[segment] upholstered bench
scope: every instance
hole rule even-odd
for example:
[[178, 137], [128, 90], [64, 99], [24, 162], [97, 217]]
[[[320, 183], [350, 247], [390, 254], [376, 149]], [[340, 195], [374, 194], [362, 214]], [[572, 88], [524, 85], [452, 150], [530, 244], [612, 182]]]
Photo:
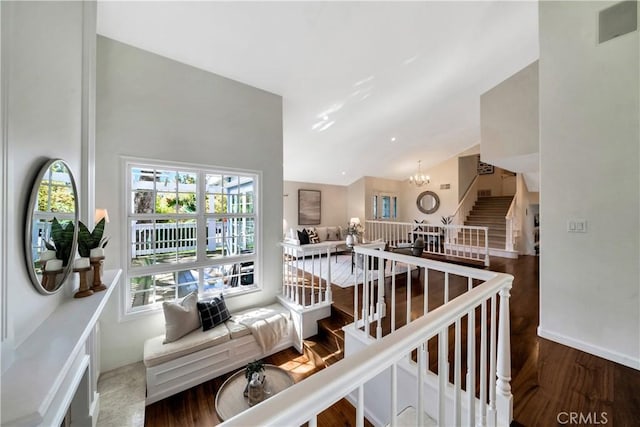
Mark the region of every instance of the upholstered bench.
[[[280, 351], [293, 345], [295, 334], [293, 330], [290, 311], [276, 302], [268, 306], [248, 309], [233, 314], [229, 320], [206, 331], [199, 328], [172, 342], [164, 343], [165, 335], [149, 338], [144, 345], [144, 364], [146, 368], [147, 405], [241, 367], [252, 361]], [[277, 340], [273, 339], [265, 344], [265, 339], [259, 336], [254, 336], [256, 328], [250, 322], [258, 323], [271, 318], [286, 318], [286, 322], [280, 324], [284, 329]]]

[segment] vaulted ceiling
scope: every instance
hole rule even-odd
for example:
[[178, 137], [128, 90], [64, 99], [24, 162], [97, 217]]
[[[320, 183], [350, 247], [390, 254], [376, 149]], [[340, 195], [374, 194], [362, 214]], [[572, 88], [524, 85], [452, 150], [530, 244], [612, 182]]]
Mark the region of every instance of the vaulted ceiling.
[[479, 95], [538, 58], [538, 2], [525, 1], [361, 2], [126, 2], [108, 1], [98, 3], [98, 33], [105, 36], [256, 87], [283, 96], [284, 178], [289, 180], [347, 185], [364, 175], [402, 180], [416, 171], [418, 159], [426, 169], [480, 142]]

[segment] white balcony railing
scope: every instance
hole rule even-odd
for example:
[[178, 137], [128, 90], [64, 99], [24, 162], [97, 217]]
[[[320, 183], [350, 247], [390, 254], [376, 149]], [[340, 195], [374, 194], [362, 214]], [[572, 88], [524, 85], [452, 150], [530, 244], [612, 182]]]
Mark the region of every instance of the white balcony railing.
[[[356, 426], [364, 426], [365, 415], [376, 425], [397, 425], [397, 414], [405, 407], [412, 406], [417, 410], [414, 425], [425, 425], [426, 416], [432, 418], [439, 426], [460, 425], [489, 425], [508, 426], [512, 418], [512, 397], [510, 389], [509, 294], [513, 276], [361, 247], [355, 247], [356, 256], [362, 256], [364, 284], [360, 295], [354, 294], [356, 321], [345, 328], [347, 354], [344, 359], [223, 423], [224, 426], [269, 425], [297, 426], [306, 423], [316, 427], [318, 414], [342, 398], [350, 399], [356, 408]], [[404, 317], [396, 311], [396, 290], [399, 296], [406, 294], [406, 320], [401, 327], [395, 324], [395, 319]], [[410, 280], [406, 280], [417, 270], [422, 277], [420, 289], [412, 289]], [[417, 299], [422, 299], [422, 315], [413, 320], [411, 313], [421, 313], [410, 306]], [[442, 303], [428, 300], [432, 293], [437, 294], [442, 286]], [[349, 343], [355, 339], [362, 347], [350, 352]], [[390, 304], [390, 311], [384, 316], [386, 304]], [[385, 271], [393, 274], [385, 278]], [[385, 296], [385, 287], [390, 294]]]
[[446, 225], [367, 220], [365, 226], [366, 238], [371, 241], [381, 239], [393, 246], [414, 242], [416, 238], [421, 237], [425, 240], [424, 252], [435, 255], [456, 257], [467, 260], [483, 262], [485, 266], [489, 266], [490, 262], [488, 242], [488, 227], [468, 226], [457, 224]]
[[280, 244], [283, 249], [283, 279], [282, 296], [292, 303], [305, 308], [312, 308], [316, 306], [330, 304], [332, 300], [330, 280], [323, 279], [331, 277], [331, 255], [336, 252], [336, 245], [340, 242], [325, 242], [308, 245], [300, 245], [284, 242]]

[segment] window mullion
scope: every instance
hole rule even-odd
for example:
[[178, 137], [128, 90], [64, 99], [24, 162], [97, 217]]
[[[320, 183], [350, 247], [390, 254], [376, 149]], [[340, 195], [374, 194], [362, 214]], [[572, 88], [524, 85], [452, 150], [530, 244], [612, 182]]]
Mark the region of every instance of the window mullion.
[[[188, 284], [196, 285], [200, 293], [223, 291], [233, 293], [254, 289], [256, 284], [248, 275], [257, 273], [259, 257], [256, 243], [259, 238], [258, 174], [247, 172], [224, 172], [206, 168], [190, 168], [188, 176], [182, 175], [187, 167], [166, 164], [140, 163], [127, 163], [126, 202], [127, 285], [127, 314], [155, 310], [161, 302], [184, 296]], [[225, 212], [207, 212], [207, 178], [208, 174], [230, 179], [220, 183], [220, 190], [212, 190], [212, 196], [220, 192]], [[217, 249], [217, 239], [221, 238], [222, 254], [212, 253], [212, 259], [208, 254], [207, 221], [213, 222], [212, 238]], [[181, 206], [190, 206], [192, 193], [196, 195], [195, 214], [190, 207], [185, 210]], [[175, 210], [163, 208], [175, 196]], [[216, 277], [227, 278], [234, 283], [225, 281], [223, 286], [217, 285]], [[176, 185], [171, 191], [167, 185], [168, 178]], [[150, 201], [145, 194], [139, 202], [137, 195], [144, 192], [149, 193]], [[250, 249], [251, 253], [241, 253], [241, 249]], [[158, 212], [158, 206], [162, 207], [167, 213]], [[247, 212], [251, 198], [252, 212]], [[147, 210], [152, 213], [134, 213]], [[197, 278], [188, 276], [197, 272]], [[240, 263], [245, 263], [242, 269], [238, 268]], [[193, 176], [197, 180], [193, 187]], [[135, 226], [140, 221], [141, 227]]]
[[[199, 264], [206, 260], [207, 238], [207, 222], [205, 213], [206, 211], [206, 173], [203, 171], [199, 171], [196, 186], [196, 192], [198, 196], [197, 211], [197, 226], [196, 255], [196, 259]], [[198, 290], [199, 294], [203, 294], [204, 288], [204, 268], [200, 267], [198, 270]]]

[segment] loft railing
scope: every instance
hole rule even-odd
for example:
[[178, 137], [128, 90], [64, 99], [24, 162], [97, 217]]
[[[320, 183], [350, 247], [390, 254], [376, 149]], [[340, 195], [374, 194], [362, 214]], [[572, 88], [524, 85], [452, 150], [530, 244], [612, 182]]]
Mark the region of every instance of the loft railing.
[[[356, 408], [356, 426], [364, 426], [365, 415], [376, 424], [397, 426], [397, 414], [408, 405], [416, 408], [415, 425], [424, 425], [426, 417], [433, 418], [438, 426], [461, 425], [489, 425], [508, 426], [512, 418], [512, 397], [510, 389], [509, 294], [513, 278], [509, 275], [365, 248], [355, 247], [355, 254], [363, 257], [363, 271], [365, 279], [363, 301], [370, 300], [379, 312], [388, 302], [391, 306], [390, 321], [394, 322], [396, 285], [406, 276], [412, 274], [413, 268], [384, 279], [386, 263], [393, 272], [401, 263], [422, 269], [424, 296], [423, 314], [413, 321], [408, 313], [406, 323], [402, 328], [392, 324], [388, 334], [383, 335], [376, 325], [376, 338], [372, 338], [367, 324], [383, 321], [379, 316], [364, 318], [345, 328], [347, 339], [347, 357], [223, 423], [224, 426], [269, 425], [301, 425], [306, 422], [315, 427], [318, 414], [342, 398], [350, 399]], [[428, 300], [431, 272], [443, 275], [444, 302], [433, 309]], [[361, 348], [349, 355], [349, 341], [353, 336], [363, 344]], [[412, 291], [409, 279], [407, 286], [407, 312], [411, 314], [411, 295], [419, 290]], [[385, 298], [384, 287], [390, 282], [391, 295]], [[461, 293], [456, 292], [460, 281], [466, 289]], [[387, 412], [387, 417], [377, 415], [380, 411]], [[454, 365], [450, 375], [449, 359]], [[373, 283], [368, 283], [366, 277], [373, 277]], [[355, 312], [359, 312], [363, 305], [358, 305]], [[363, 315], [371, 311], [365, 308]]]
[[442, 227], [446, 229], [446, 236], [444, 248], [446, 255], [474, 261], [482, 261], [487, 268], [490, 264], [488, 240], [488, 227], [482, 226], [450, 225]]
[[300, 245], [286, 242], [281, 243], [283, 251], [283, 275], [282, 296], [292, 303], [305, 308], [310, 308], [320, 305], [330, 304], [332, 300], [330, 279], [331, 275], [332, 254], [336, 253], [336, 245], [340, 242], [323, 242], [310, 245]]
[[424, 252], [433, 255], [450, 256], [467, 260], [483, 262], [485, 266], [489, 266], [490, 262], [488, 242], [488, 227], [468, 226], [456, 224], [446, 225], [370, 220], [366, 220], [365, 225], [365, 234], [368, 241], [383, 240], [391, 246], [401, 247], [412, 244], [418, 237], [422, 237], [425, 243]]

